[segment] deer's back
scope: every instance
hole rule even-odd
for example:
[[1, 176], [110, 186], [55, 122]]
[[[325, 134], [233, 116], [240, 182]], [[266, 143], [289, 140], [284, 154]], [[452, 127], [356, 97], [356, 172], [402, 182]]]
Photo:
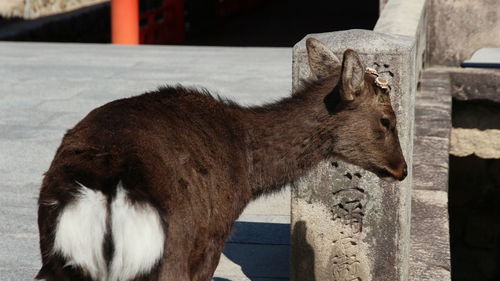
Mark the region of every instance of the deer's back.
[[[158, 91], [131, 98], [114, 101], [92, 111], [73, 128], [67, 132], [44, 179], [40, 195], [39, 222], [42, 252], [50, 253], [55, 246], [53, 234], [58, 221], [65, 221], [61, 214], [71, 204], [84, 204], [76, 194], [83, 194], [88, 197], [107, 198], [108, 205], [102, 205], [103, 213], [117, 202], [138, 202], [139, 206], [144, 203], [156, 209], [165, 229], [165, 250], [172, 258], [165, 257], [167, 263], [185, 259], [195, 264], [204, 262], [207, 249], [198, 247], [202, 245], [213, 245], [213, 253], [219, 251], [228, 235], [232, 225], [250, 199], [251, 192], [248, 180], [248, 166], [244, 140], [245, 134], [234, 111], [234, 106], [218, 101], [206, 93], [180, 88], [165, 88]], [[58, 276], [46, 268], [56, 267], [57, 260], [46, 256], [40, 276]], [[72, 237], [61, 236], [61, 241], [72, 241]], [[179, 243], [184, 244], [186, 248], [176, 247]]]
[[[67, 132], [45, 177], [40, 198], [59, 196], [69, 187], [68, 183], [78, 182], [90, 188], [102, 191], [106, 194], [114, 194], [117, 183], [122, 182], [125, 188], [131, 190], [131, 196], [152, 201], [168, 213], [173, 205], [163, 203], [169, 201], [176, 202], [176, 207], [181, 209], [183, 205], [196, 205], [192, 211], [202, 213], [216, 205], [219, 200], [235, 199], [235, 194], [249, 198], [250, 191], [247, 181], [247, 166], [244, 142], [244, 133], [240, 129], [237, 117], [233, 115], [226, 105], [206, 94], [180, 88], [166, 88], [158, 91], [131, 98], [114, 101], [92, 111], [72, 129]], [[235, 193], [234, 188], [239, 188], [242, 192]], [[229, 210], [221, 210], [227, 215]]]

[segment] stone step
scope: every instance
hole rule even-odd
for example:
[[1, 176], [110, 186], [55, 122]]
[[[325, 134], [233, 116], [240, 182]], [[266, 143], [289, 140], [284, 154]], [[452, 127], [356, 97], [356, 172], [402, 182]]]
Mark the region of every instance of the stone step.
[[415, 102], [415, 127], [413, 161], [413, 183], [411, 217], [410, 252], [410, 281], [435, 280], [451, 280], [449, 233], [448, 206], [449, 140], [451, 128], [451, 87], [448, 73], [428, 69], [423, 71], [420, 83], [420, 88], [416, 95]]

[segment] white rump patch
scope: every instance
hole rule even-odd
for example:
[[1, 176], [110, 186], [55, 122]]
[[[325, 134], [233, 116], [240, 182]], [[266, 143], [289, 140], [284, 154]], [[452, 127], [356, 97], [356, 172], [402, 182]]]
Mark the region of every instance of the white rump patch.
[[[164, 232], [158, 211], [147, 203], [132, 203], [129, 199], [126, 191], [119, 182], [116, 197], [112, 202], [108, 213], [106, 196], [101, 192], [90, 189], [77, 182], [81, 188], [75, 199], [66, 206], [59, 217], [55, 233], [54, 252], [60, 254], [68, 260], [66, 266], [78, 266], [88, 273], [94, 281], [128, 281], [140, 275], [149, 273], [163, 255], [164, 243]], [[107, 228], [106, 224], [108, 215], [112, 215], [110, 219], [114, 252], [109, 269], [106, 263], [103, 251], [103, 244]]]
[[108, 281], [126, 281], [143, 274], [147, 274], [160, 259], [163, 255], [164, 243], [164, 232], [159, 215], [156, 209], [149, 204], [145, 203], [132, 203], [127, 197], [127, 192], [119, 182], [117, 189], [117, 194], [111, 205], [112, 236], [114, 244], [114, 253], [109, 272], [109, 277]]
[[106, 198], [101, 192], [90, 189], [77, 182], [81, 188], [75, 199], [66, 206], [60, 215], [56, 228], [54, 246], [53, 251], [60, 254], [68, 260], [66, 266], [79, 266], [85, 270], [95, 280], [106, 280], [107, 273], [106, 264], [103, 253], [103, 244], [104, 236], [106, 232], [107, 204]]

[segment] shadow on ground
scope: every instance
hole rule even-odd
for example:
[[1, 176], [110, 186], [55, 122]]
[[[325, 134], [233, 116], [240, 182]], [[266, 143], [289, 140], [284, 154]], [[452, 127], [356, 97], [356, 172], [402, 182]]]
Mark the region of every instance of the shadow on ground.
[[[290, 256], [290, 224], [270, 223], [244, 222], [236, 222], [233, 234], [227, 243], [223, 251], [224, 255], [233, 262], [241, 266], [242, 271], [251, 281], [264, 280], [288, 280], [290, 268], [289, 264]], [[224, 281], [229, 279], [215, 278], [216, 281]]]
[[316, 281], [315, 270], [315, 255], [314, 248], [308, 243], [307, 238], [307, 226], [305, 221], [297, 221], [294, 225], [293, 229], [292, 238], [294, 245], [297, 245], [291, 250], [296, 251], [291, 255], [294, 257], [291, 262], [293, 270], [291, 273], [294, 280], [309, 281]]

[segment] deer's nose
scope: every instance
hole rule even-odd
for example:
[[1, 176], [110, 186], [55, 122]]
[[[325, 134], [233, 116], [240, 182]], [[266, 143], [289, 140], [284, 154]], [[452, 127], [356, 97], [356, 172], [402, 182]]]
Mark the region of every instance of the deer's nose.
[[387, 171], [391, 174], [394, 179], [401, 181], [405, 179], [408, 173], [407, 169], [407, 165], [406, 162], [402, 162], [397, 168], [393, 169], [387, 169]]
[[402, 181], [405, 177], [406, 179], [407, 173], [408, 175], [407, 171], [407, 167], [406, 163], [405, 163], [402, 174], [402, 179], [401, 179]]
[[405, 179], [408, 173], [407, 169], [407, 165], [405, 161], [402, 166], [400, 168], [396, 178], [397, 180], [401, 181]]

